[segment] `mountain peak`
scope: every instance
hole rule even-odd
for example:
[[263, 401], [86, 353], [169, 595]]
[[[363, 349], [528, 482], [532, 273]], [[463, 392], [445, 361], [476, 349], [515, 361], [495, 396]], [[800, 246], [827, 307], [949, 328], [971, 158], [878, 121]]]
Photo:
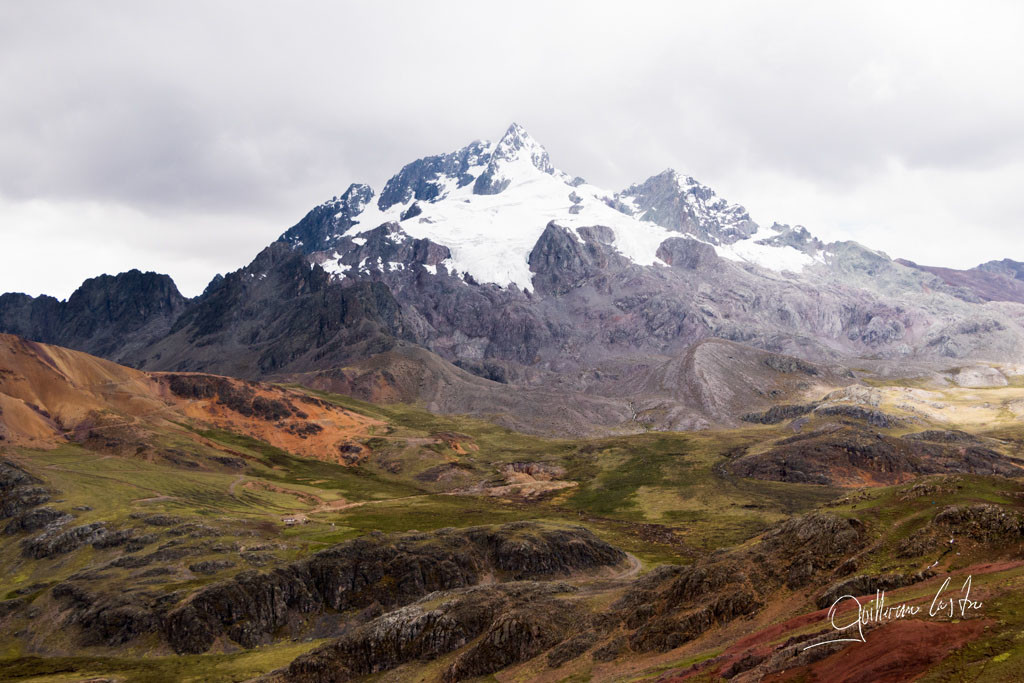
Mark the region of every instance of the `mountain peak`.
[[707, 187], [691, 176], [680, 172], [670, 167], [648, 179], [647, 183], [654, 181], [660, 181], [669, 185], [674, 184], [681, 192], [689, 192], [697, 188], [702, 188]]
[[539, 143], [518, 123], [513, 122], [496, 145], [492, 157], [492, 161], [497, 160], [512, 161], [527, 158], [535, 168], [549, 174], [554, 172], [546, 149]]
[[474, 194], [498, 194], [508, 187], [513, 178], [529, 175], [536, 170], [549, 175], [554, 174], [555, 170], [551, 163], [547, 151], [518, 123], [513, 122], [508, 128], [503, 136], [495, 146], [486, 169], [476, 180], [474, 187]]
[[497, 148], [516, 149], [516, 150], [537, 147], [542, 147], [526, 130], [523, 126], [513, 121], [507, 129], [498, 143]]
[[616, 198], [629, 215], [634, 215], [672, 230], [690, 234], [714, 244], [729, 244], [749, 237], [757, 232], [758, 227], [752, 220], [744, 207], [730, 203], [720, 197], [709, 187], [689, 176], [669, 168], [617, 194]]

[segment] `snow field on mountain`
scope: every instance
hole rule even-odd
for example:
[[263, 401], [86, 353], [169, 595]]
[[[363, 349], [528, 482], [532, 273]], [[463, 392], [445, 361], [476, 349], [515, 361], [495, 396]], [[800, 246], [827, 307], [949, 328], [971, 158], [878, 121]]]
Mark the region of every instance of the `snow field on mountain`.
[[[401, 222], [401, 215], [413, 202], [396, 204], [381, 212], [376, 202], [370, 202], [357, 217], [358, 222], [344, 233], [359, 243], [360, 234], [387, 222], [399, 222], [404, 232], [415, 238], [425, 238], [449, 248], [452, 256], [445, 266], [480, 282], [533, 290], [528, 260], [531, 252], [549, 222], [574, 230], [587, 226], [605, 226], [614, 232], [613, 246], [626, 258], [642, 266], [665, 265], [655, 254], [663, 241], [672, 237], [696, 238], [623, 213], [606, 204], [614, 194], [589, 184], [572, 185], [569, 175], [551, 168], [544, 149], [515, 124], [497, 146], [486, 145], [496, 153], [482, 157], [485, 161], [467, 170], [476, 179], [489, 170], [492, 183], [507, 180], [509, 185], [498, 194], [474, 194], [472, 181], [458, 188], [457, 178], [441, 176], [435, 182], [440, 192], [434, 200], [418, 202], [422, 213]], [[756, 235], [729, 245], [713, 245], [719, 257], [750, 263], [772, 270], [799, 272], [816, 259], [793, 248], [765, 245], [755, 242], [778, 234], [773, 229], [761, 227]], [[709, 191], [719, 209], [729, 206]]]

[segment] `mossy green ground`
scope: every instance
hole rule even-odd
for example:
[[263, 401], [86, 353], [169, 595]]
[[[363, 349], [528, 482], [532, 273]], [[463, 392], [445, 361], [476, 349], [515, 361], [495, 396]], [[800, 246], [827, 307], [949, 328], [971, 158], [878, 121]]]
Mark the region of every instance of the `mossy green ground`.
[[[229, 432], [193, 427], [206, 439], [247, 459], [245, 471], [187, 470], [156, 461], [101, 455], [70, 445], [51, 451], [21, 450], [12, 457], [60, 493], [51, 505], [64, 510], [88, 505], [92, 510], [77, 512], [76, 524], [97, 521], [139, 527], [138, 513], [165, 513], [220, 526], [227, 540], [242, 543], [273, 540], [274, 563], [292, 561], [324, 547], [374, 531], [397, 532], [530, 520], [587, 526], [603, 538], [639, 557], [646, 568], [665, 562], [687, 563], [708, 550], [741, 544], [785, 517], [822, 507], [847, 492], [827, 487], [742, 479], [729, 475], [724, 466], [734, 454], [781, 435], [781, 428], [759, 426], [707, 433], [656, 433], [589, 439], [547, 439], [517, 433], [476, 418], [435, 415], [412, 405], [379, 406], [337, 395], [310, 391], [318, 397], [388, 423], [363, 443], [371, 454], [359, 467], [300, 458], [257, 440]], [[288, 642], [248, 652], [187, 657], [95, 657], [28, 659], [15, 638], [0, 635], [0, 680], [77, 680], [105, 672], [132, 681], [180, 680], [235, 681], [285, 664], [313, 644]], [[861, 571], [911, 569], [917, 559], [897, 559], [895, 548], [944, 506], [957, 502], [1015, 503], [1016, 483], [987, 477], [960, 476], [959, 487], [933, 497], [905, 499], [906, 486], [869, 490], [827, 510], [864, 520], [878, 536], [878, 550]], [[450, 493], [417, 475], [438, 464], [455, 463], [481, 482], [502, 483], [501, 465], [522, 461], [560, 465], [576, 485], [537, 500]], [[89, 547], [54, 559], [35, 561], [20, 557], [17, 536], [0, 538], [0, 599], [36, 582], [51, 585], [100, 561], [100, 553]], [[163, 590], [192, 589], [248, 568], [241, 564], [217, 574], [167, 584]], [[467, 448], [458, 451], [431, 438], [442, 431], [466, 435]], [[285, 527], [283, 517], [305, 513], [310, 523]], [[1017, 661], [1018, 642], [999, 644], [1012, 654], [997, 664]], [[1011, 443], [1022, 435], [1009, 427], [997, 436]]]
[[216, 654], [129, 658], [113, 657], [54, 657], [50, 658], [28, 657], [0, 660], [0, 680], [30, 683], [66, 683], [83, 681], [95, 677], [111, 676], [134, 683], [204, 683], [215, 681], [227, 683], [246, 681], [272, 670], [285, 666], [297, 657], [324, 642], [310, 641], [299, 643], [285, 642], [232, 654]]

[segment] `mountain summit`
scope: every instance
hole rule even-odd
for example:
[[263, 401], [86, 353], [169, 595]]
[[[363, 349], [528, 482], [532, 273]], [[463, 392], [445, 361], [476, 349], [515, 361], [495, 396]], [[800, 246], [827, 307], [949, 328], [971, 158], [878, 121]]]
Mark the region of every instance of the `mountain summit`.
[[777, 271], [799, 271], [814, 263], [819, 254], [778, 239], [786, 226], [760, 229], [743, 207], [726, 201], [693, 178], [668, 170], [618, 193], [601, 188], [554, 168], [546, 150], [520, 124], [512, 123], [497, 143], [477, 141], [451, 153], [426, 157], [406, 165], [386, 183], [374, 207], [371, 203], [372, 191], [366, 185], [353, 185], [341, 196], [319, 206], [280, 238], [310, 254], [321, 253], [320, 263], [339, 276], [353, 273], [352, 266], [373, 268], [373, 263], [348, 263], [344, 257], [348, 238], [358, 244], [363, 233], [386, 223], [399, 223], [404, 234], [448, 247], [451, 254], [445, 269], [471, 277], [474, 281], [527, 290], [534, 289], [528, 257], [547, 226], [553, 221], [579, 238], [578, 228], [599, 225], [606, 231], [611, 249], [629, 261], [642, 266], [668, 265], [657, 253], [664, 242], [675, 234], [707, 243], [720, 257]]
[[512, 123], [500, 141], [495, 145], [486, 168], [482, 174], [477, 177], [473, 190], [475, 194], [488, 195], [501, 193], [515, 180], [522, 180], [530, 176], [535, 170], [550, 175], [554, 174], [555, 170], [550, 161], [547, 151], [538, 143], [518, 124]]

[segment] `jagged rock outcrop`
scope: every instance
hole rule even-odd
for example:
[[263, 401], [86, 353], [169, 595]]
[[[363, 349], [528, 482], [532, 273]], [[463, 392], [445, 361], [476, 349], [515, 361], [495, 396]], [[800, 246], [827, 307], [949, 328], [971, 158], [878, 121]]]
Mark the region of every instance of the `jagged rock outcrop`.
[[999, 539], [1012, 540], [1015, 536], [1019, 537], [1024, 529], [1024, 517], [1019, 513], [1009, 512], [999, 506], [990, 504], [981, 504], [969, 506], [948, 506], [933, 518], [933, 524], [955, 529], [960, 533], [980, 541], [990, 541]]
[[321, 364], [338, 364], [354, 357], [363, 357], [393, 348], [399, 340], [411, 338], [400, 306], [386, 286], [369, 281], [345, 286], [330, 281], [330, 277], [321, 267], [309, 265], [302, 255], [281, 241], [264, 250], [248, 267], [229, 275], [193, 303], [176, 321], [170, 335], [145, 350], [134, 362], [149, 369], [201, 371], [252, 378], [289, 369], [302, 370]]
[[15, 517], [19, 517], [29, 512], [34, 507], [48, 502], [51, 498], [49, 491], [43, 487], [41, 481], [17, 465], [0, 456], [0, 520]]
[[616, 255], [596, 238], [600, 235], [586, 233], [579, 238], [567, 229], [551, 222], [546, 227], [530, 254], [529, 261], [530, 270], [534, 273], [533, 284], [538, 293], [558, 296], [589, 283], [601, 286], [593, 280], [599, 278], [611, 259]]
[[280, 239], [305, 252], [319, 251], [330, 247], [336, 238], [357, 222], [357, 217], [373, 199], [375, 192], [367, 185], [354, 183], [339, 197], [335, 197], [311, 210], [302, 220], [283, 234]]
[[[498, 527], [481, 527], [388, 537], [379, 534], [355, 540], [318, 553], [306, 559], [267, 572], [245, 571], [226, 581], [203, 588], [177, 604], [181, 595], [170, 600], [141, 594], [95, 595], [71, 581], [53, 596], [63, 603], [70, 624], [106, 625], [99, 631], [112, 633], [111, 645], [158, 630], [178, 653], [201, 653], [209, 649], [218, 638], [226, 637], [247, 648], [272, 640], [275, 634], [301, 616], [330, 611], [341, 613], [377, 605], [389, 609], [406, 605], [432, 592], [475, 586], [487, 575], [503, 580], [560, 577], [575, 571], [611, 566], [624, 561], [625, 555], [583, 528], [561, 529], [519, 522]], [[26, 553], [37, 558], [52, 556], [92, 542], [100, 543], [112, 533], [98, 523], [63, 530], [55, 529], [25, 543]], [[137, 567], [184, 557], [196, 550], [169, 547], [131, 561], [113, 566]], [[133, 616], [123, 628], [112, 629], [127, 612]]]
[[99, 597], [78, 585], [65, 582], [54, 587], [52, 591], [53, 598], [67, 610], [67, 625], [78, 627], [81, 644], [85, 646], [116, 646], [125, 644], [142, 634], [154, 632], [159, 628], [159, 614], [146, 603], [165, 604], [170, 596], [158, 596], [150, 594], [116, 594]]
[[670, 168], [616, 195], [617, 206], [620, 210], [679, 232], [688, 233], [714, 244], [734, 242], [754, 234], [758, 230], [745, 208], [716, 196], [712, 189], [699, 183], [691, 177], [681, 175]]
[[1005, 259], [990, 261], [982, 264], [976, 267], [975, 270], [1003, 274], [1017, 280], [1024, 280], [1024, 262], [1003, 258]]
[[75, 527], [66, 528], [59, 524], [48, 527], [41, 535], [26, 539], [21, 542], [22, 555], [27, 558], [40, 559], [53, 557], [73, 551], [81, 547], [103, 539], [109, 532], [105, 524], [101, 522], [95, 522]]
[[809, 404], [803, 405], [783, 404], [781, 405], [773, 406], [766, 411], [758, 413], [750, 413], [743, 415], [741, 419], [746, 422], [761, 424], [776, 424], [808, 414], [815, 408], [815, 404]]
[[49, 296], [32, 297], [22, 294], [5, 294], [0, 297], [0, 331], [84, 351], [120, 362], [137, 350], [163, 338], [186, 306], [187, 301], [179, 292], [172, 279], [166, 275], [132, 270], [115, 276], [105, 275], [87, 280], [65, 301], [61, 302]]
[[790, 247], [796, 250], [809, 255], [817, 255], [825, 249], [825, 244], [819, 239], [815, 237], [803, 226], [797, 226], [781, 225], [776, 223], [771, 226], [770, 230], [776, 234], [770, 237], [758, 240], [758, 244], [776, 247]]
[[469, 173], [469, 169], [479, 166], [489, 160], [489, 145], [481, 141], [476, 141], [454, 153], [429, 156], [406, 165], [384, 185], [378, 204], [380, 210], [385, 210], [397, 204], [406, 204], [412, 200], [423, 201], [431, 201], [442, 194], [449, 179], [455, 179], [455, 187], [462, 187], [475, 181], [474, 175]]
[[4, 533], [9, 535], [28, 532], [37, 531], [49, 526], [60, 526], [70, 521], [74, 517], [67, 513], [43, 506], [31, 509], [16, 516], [4, 527]]
[[979, 438], [967, 432], [960, 430], [925, 430], [925, 431], [907, 434], [902, 437], [906, 439], [928, 441], [943, 443], [981, 443]]
[[903, 425], [902, 420], [879, 410], [856, 405], [830, 404], [817, 407], [814, 411], [816, 415], [828, 417], [842, 417], [863, 422], [874, 427], [885, 429], [889, 429]]
[[266, 421], [278, 421], [294, 416], [303, 419], [309, 416], [287, 399], [275, 399], [257, 395], [256, 391], [247, 383], [216, 376], [204, 375], [165, 374], [157, 377], [162, 383], [166, 383], [171, 392], [176, 396], [188, 399], [215, 399], [217, 404], [223, 405], [244, 416], [255, 416]]
[[718, 261], [718, 257], [713, 247], [706, 243], [694, 239], [673, 237], [662, 242], [656, 253], [657, 257], [670, 266], [690, 270], [697, 270], [703, 267], [713, 267]]
[[405, 234], [399, 223], [386, 223], [361, 233], [358, 240], [348, 237], [339, 238], [337, 247], [323, 263], [325, 268], [339, 276], [348, 276], [353, 279], [380, 279], [376, 277], [397, 270], [409, 270], [418, 273], [429, 269], [434, 272], [448, 273], [444, 262], [452, 256], [450, 250], [427, 239], [414, 239]]
[[419, 602], [387, 613], [332, 642], [296, 659], [277, 679], [291, 683], [338, 683], [365, 675], [387, 670], [409, 661], [434, 659], [476, 641], [443, 672], [444, 681], [457, 681], [493, 673], [514, 663], [528, 659], [566, 638], [571, 629], [589, 625], [584, 612], [571, 598], [576, 589], [565, 583], [514, 582], [495, 586], [475, 587], [429, 595]]

